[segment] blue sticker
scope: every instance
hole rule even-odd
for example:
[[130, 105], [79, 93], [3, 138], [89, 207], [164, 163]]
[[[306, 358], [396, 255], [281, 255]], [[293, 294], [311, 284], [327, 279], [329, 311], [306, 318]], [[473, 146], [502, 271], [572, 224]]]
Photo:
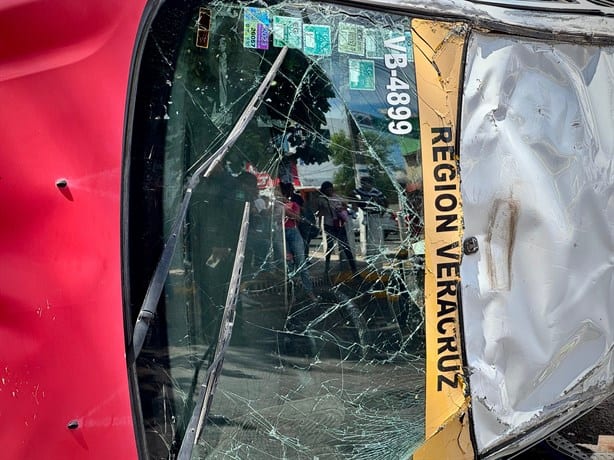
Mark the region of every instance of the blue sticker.
[[268, 11], [265, 9], [249, 7], [244, 7], [244, 48], [264, 49], [263, 50], [269, 49], [269, 40], [271, 23]]

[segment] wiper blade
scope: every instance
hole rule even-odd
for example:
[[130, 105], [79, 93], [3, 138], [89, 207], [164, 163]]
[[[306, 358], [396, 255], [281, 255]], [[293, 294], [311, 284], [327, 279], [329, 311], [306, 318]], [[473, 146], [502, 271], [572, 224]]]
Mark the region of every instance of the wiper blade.
[[245, 129], [260, 105], [265, 94], [272, 82], [287, 53], [288, 47], [283, 47], [252, 98], [229, 134], [224, 143], [218, 150], [198, 168], [188, 180], [180, 210], [174, 221], [169, 238], [166, 243], [148, 288], [134, 327], [132, 342], [135, 361], [141, 352], [150, 324], [156, 313], [160, 297], [166, 281], [172, 260], [177, 244], [178, 237], [185, 219], [194, 188], [198, 185], [201, 175], [208, 177]]
[[177, 460], [186, 460], [191, 458], [193, 448], [199, 437], [209, 412], [216, 387], [222, 369], [225, 353], [229, 345], [233, 329], [242, 270], [249, 222], [249, 203], [246, 202], [242, 220], [241, 229], [232, 274], [217, 342], [214, 358], [206, 373], [205, 380], [201, 387], [197, 403], [193, 411], [181, 445]]

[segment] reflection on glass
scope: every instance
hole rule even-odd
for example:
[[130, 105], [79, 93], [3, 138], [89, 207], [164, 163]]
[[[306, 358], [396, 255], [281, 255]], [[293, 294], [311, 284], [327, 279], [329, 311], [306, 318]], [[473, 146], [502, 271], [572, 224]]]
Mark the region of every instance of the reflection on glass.
[[[166, 285], [156, 323], [138, 361], [139, 385], [149, 452], [152, 458], [172, 458], [178, 451], [205, 374], [213, 358], [234, 261], [244, 204], [251, 203], [241, 289], [231, 343], [203, 431], [194, 450], [193, 458], [405, 458], [422, 442], [424, 427], [424, 365], [422, 203], [417, 101], [409, 18], [309, 2], [273, 2], [253, 8], [229, 2], [193, 3], [187, 11], [186, 2], [169, 2], [156, 19], [150, 41], [164, 80], [151, 85], [164, 89], [166, 114], [149, 125], [151, 140], [162, 131], [163, 142], [150, 141], [163, 151], [162, 160], [143, 166], [160, 188], [160, 206], [149, 206], [162, 222], [160, 239], [166, 239], [189, 176], [226, 138], [283, 45], [290, 48], [257, 113], [214, 173], [200, 182], [194, 193]], [[156, 36], [174, 11], [188, 18], [176, 41]], [[138, 248], [142, 235], [131, 234], [131, 245]], [[145, 152], [133, 152], [133, 163], [146, 156]]]

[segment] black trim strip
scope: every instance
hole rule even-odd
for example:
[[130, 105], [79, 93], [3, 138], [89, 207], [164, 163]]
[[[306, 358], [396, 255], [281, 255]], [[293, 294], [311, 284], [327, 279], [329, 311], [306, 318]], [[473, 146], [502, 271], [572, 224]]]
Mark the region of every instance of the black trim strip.
[[126, 98], [122, 159], [122, 167], [120, 208], [121, 273], [125, 351], [131, 408], [137, 453], [139, 459], [144, 460], [149, 458], [146, 440], [135, 361], [132, 351], [132, 347], [128, 346], [132, 335], [132, 314], [130, 296], [130, 288], [131, 280], [129, 268], [128, 246], [129, 234], [129, 173], [131, 169], [132, 131], [134, 120], [138, 82], [141, 64], [151, 26], [164, 0], [150, 0], [145, 4], [137, 32], [131, 62]]

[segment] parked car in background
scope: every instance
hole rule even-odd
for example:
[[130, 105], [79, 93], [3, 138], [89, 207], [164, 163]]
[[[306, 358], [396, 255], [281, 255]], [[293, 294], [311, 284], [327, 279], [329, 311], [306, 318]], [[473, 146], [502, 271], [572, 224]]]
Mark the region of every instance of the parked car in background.
[[[382, 213], [380, 221], [384, 234], [385, 239], [386, 238], [391, 235], [399, 234], [399, 225], [397, 213], [392, 210], [388, 209]], [[355, 235], [360, 234], [360, 227], [364, 221], [364, 212], [360, 209], [351, 212], [352, 222], [352, 227]]]

